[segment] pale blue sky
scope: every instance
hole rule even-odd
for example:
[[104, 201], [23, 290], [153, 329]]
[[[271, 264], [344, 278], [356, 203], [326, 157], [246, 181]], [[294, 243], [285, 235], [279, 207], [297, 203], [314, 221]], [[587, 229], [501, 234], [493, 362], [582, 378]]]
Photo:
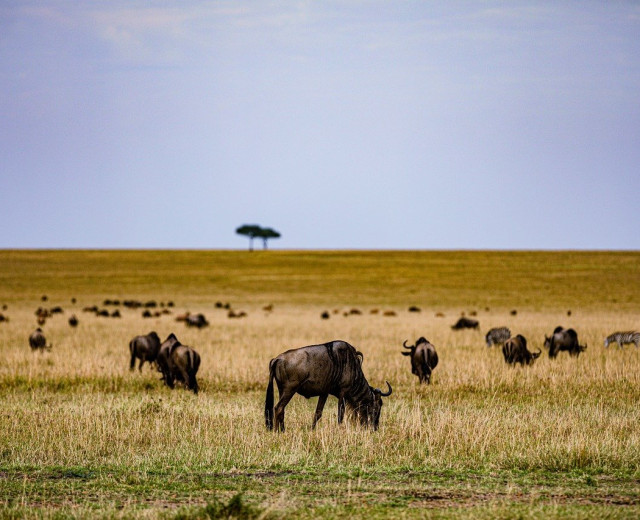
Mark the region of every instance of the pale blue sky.
[[0, 247], [246, 248], [246, 240], [233, 232], [242, 223], [256, 223], [279, 230], [283, 238], [270, 242], [273, 248], [369, 248], [640, 249], [640, 2], [422, 1], [124, 1], [3, 0], [0, 9]]

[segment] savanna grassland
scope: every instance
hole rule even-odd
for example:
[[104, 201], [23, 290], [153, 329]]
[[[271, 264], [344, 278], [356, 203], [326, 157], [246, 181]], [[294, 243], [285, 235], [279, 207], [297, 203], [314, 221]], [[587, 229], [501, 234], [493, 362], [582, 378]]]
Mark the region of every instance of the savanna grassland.
[[[633, 346], [603, 348], [603, 337], [617, 330], [640, 329], [640, 252], [509, 252], [79, 251], [0, 251], [0, 305], [9, 322], [0, 322], [0, 517], [158, 518], [551, 518], [636, 518], [640, 516], [640, 352]], [[336, 425], [336, 399], [330, 397], [317, 429], [310, 428], [316, 401], [295, 396], [287, 408], [286, 433], [267, 432], [264, 426], [264, 397], [270, 359], [284, 350], [334, 339], [346, 340], [364, 353], [363, 369], [371, 385], [383, 388], [389, 380], [394, 393], [385, 399], [379, 432], [371, 432], [349, 421]], [[201, 353], [200, 394], [163, 387], [154, 369], [128, 371], [129, 339], [153, 330], [163, 339], [171, 332]], [[505, 325], [526, 337], [534, 352], [557, 325], [575, 328], [588, 349], [576, 359], [562, 353], [551, 361], [545, 351], [532, 367], [506, 367], [499, 348], [487, 348], [483, 336], [489, 328]], [[425, 335], [437, 348], [440, 360], [429, 386], [419, 385], [400, 346]], [[98, 317], [81, 309], [94, 305], [104, 308], [104, 299], [174, 302], [171, 313], [143, 319], [141, 309], [120, 308], [121, 318]], [[36, 326], [35, 309], [60, 305], [65, 311], [48, 319], [42, 328], [53, 347], [46, 352], [31, 352], [27, 337]], [[185, 311], [205, 314], [211, 325], [198, 331], [174, 320]], [[450, 327], [462, 313], [475, 313], [481, 330], [453, 331]], [[247, 312], [247, 317], [231, 319], [215, 302], [230, 303], [233, 310]], [[66, 321], [74, 312], [81, 322], [74, 330]]]

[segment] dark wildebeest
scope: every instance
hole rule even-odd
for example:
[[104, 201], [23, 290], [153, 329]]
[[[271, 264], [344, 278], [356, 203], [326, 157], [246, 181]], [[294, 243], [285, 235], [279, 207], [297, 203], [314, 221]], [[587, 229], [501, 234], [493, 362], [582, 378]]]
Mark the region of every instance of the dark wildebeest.
[[504, 358], [506, 363], [511, 364], [519, 363], [522, 365], [532, 365], [541, 354], [541, 350], [535, 353], [531, 353], [527, 348], [527, 342], [525, 337], [519, 334], [508, 339], [504, 344], [502, 350]]
[[158, 369], [162, 374], [162, 380], [171, 388], [173, 388], [173, 383], [174, 379], [171, 375], [169, 364], [169, 356], [171, 348], [174, 344], [179, 343], [179, 341], [173, 332], [171, 333], [161, 345], [156, 360]]
[[75, 314], [73, 314], [68, 320], [69, 325], [73, 327], [76, 327], [78, 324], [78, 320]]
[[491, 347], [493, 345], [503, 345], [511, 336], [511, 332], [509, 328], [505, 327], [495, 327], [488, 331], [485, 337], [487, 347]]
[[[342, 423], [347, 405], [360, 420], [361, 424], [372, 426], [375, 431], [378, 427], [383, 397], [391, 395], [392, 387], [387, 381], [388, 392], [384, 393], [379, 389], [374, 388], [369, 385], [362, 371], [362, 354], [351, 345], [343, 341], [333, 341], [328, 343], [303, 347], [286, 351], [270, 361], [269, 368], [269, 381], [266, 393], [265, 408], [266, 427], [270, 430], [275, 426], [276, 430], [284, 431], [285, 407], [296, 393], [306, 398], [319, 396], [312, 426], [313, 428], [321, 417], [328, 395], [332, 395], [338, 398], [338, 424]], [[275, 378], [280, 398], [274, 409], [274, 399], [273, 382]]]
[[147, 335], [142, 335], [134, 337], [129, 343], [129, 347], [131, 355], [130, 364], [130, 370], [134, 369], [136, 357], [140, 360], [139, 368], [140, 372], [145, 361], [151, 363], [155, 362], [160, 348], [160, 340], [156, 332], [152, 331]]
[[181, 344], [172, 332], [160, 347], [157, 359], [158, 368], [166, 385], [173, 389], [175, 380], [182, 382], [197, 395], [199, 389], [196, 377], [200, 364], [200, 357], [198, 353], [190, 347]]
[[46, 345], [46, 339], [43, 333], [41, 328], [38, 328], [30, 334], [29, 339], [29, 344], [32, 350], [41, 349], [50, 349], [53, 345]]
[[189, 314], [186, 318], [185, 322], [187, 326], [200, 328], [210, 325], [203, 314], [192, 314], [194, 315]]
[[419, 383], [425, 382], [429, 385], [432, 371], [438, 365], [438, 356], [434, 346], [425, 337], [420, 337], [413, 346], [407, 346], [407, 340], [403, 343], [403, 347], [410, 350], [407, 352], [400, 352], [405, 356], [410, 356], [412, 369], [412, 373], [419, 377]]
[[577, 332], [573, 328], [565, 329], [558, 325], [550, 337], [545, 336], [544, 348], [549, 350], [549, 358], [556, 358], [560, 351], [568, 351], [571, 356], [576, 357], [587, 348], [587, 345], [579, 345]]
[[461, 317], [455, 324], [450, 327], [455, 330], [468, 328], [477, 329], [479, 326], [479, 322], [476, 320], [464, 317]]

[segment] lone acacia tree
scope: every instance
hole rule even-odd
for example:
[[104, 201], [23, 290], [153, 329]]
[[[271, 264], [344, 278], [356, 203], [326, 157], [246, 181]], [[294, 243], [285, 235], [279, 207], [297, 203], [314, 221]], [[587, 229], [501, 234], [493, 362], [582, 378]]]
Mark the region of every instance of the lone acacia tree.
[[280, 233], [276, 231], [271, 228], [262, 228], [258, 236], [263, 239], [263, 249], [266, 250], [267, 248], [267, 240], [271, 238], [280, 238]]
[[253, 251], [253, 240], [262, 230], [261, 226], [255, 225], [249, 225], [245, 224], [236, 229], [236, 233], [238, 234], [247, 236], [250, 240], [249, 245], [249, 251]]
[[236, 229], [236, 233], [238, 234], [247, 236], [250, 240], [249, 245], [249, 251], [253, 251], [253, 238], [261, 238], [263, 241], [263, 248], [267, 250], [267, 241], [271, 238], [280, 238], [280, 233], [270, 228], [263, 228], [258, 225], [252, 224], [245, 224]]

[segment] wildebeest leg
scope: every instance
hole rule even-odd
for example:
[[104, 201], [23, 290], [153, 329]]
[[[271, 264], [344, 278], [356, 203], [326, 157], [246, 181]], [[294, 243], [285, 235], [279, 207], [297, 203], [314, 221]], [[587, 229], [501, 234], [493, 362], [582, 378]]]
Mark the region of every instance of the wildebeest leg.
[[431, 371], [428, 369], [426, 369], [425, 372], [425, 380], [427, 384], [430, 384]]
[[137, 368], [139, 368], [139, 372], [140, 372], [142, 371], [142, 367], [144, 363], [145, 359], [144, 357], [140, 359], [139, 367]]
[[280, 394], [280, 398], [274, 409], [275, 427], [276, 431], [285, 431], [285, 426], [284, 422], [285, 416], [285, 408], [288, 403], [296, 392], [286, 391]]
[[326, 402], [328, 395], [329, 394], [323, 394], [325, 395], [320, 395], [318, 401], [314, 417], [312, 428], [315, 428], [317, 422], [321, 419], [323, 411], [324, 406]]
[[345, 395], [341, 394], [338, 399], [338, 424], [341, 424], [343, 421], [345, 410], [345, 401], [344, 396]]
[[133, 371], [135, 367], [135, 363], [136, 357], [134, 352], [131, 353], [130, 366], [130, 370]]
[[188, 375], [189, 377], [188, 382], [188, 386], [196, 395], [198, 392], [198, 384], [195, 375], [190, 371]]

